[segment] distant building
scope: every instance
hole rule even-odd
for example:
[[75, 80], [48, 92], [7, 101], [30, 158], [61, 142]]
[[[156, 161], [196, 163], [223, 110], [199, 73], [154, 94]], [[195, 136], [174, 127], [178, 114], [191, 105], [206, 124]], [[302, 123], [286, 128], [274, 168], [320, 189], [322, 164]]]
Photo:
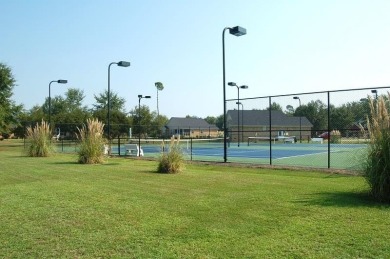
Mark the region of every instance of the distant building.
[[313, 126], [306, 117], [289, 116], [280, 111], [275, 110], [271, 111], [271, 121], [270, 118], [270, 112], [267, 110], [240, 110], [240, 125], [238, 125], [238, 110], [229, 110], [227, 113], [227, 126], [230, 139], [234, 142], [238, 141], [238, 133], [240, 133], [240, 140], [243, 142], [247, 141], [249, 137], [269, 137], [271, 132], [271, 137], [284, 136], [295, 136], [298, 140], [301, 135], [303, 140], [308, 140], [311, 136], [311, 130]]
[[186, 118], [172, 117], [164, 127], [166, 137], [169, 137], [173, 135], [178, 136], [178, 135], [182, 138], [214, 138], [219, 136], [222, 134], [216, 126], [208, 123], [203, 119], [197, 118]]

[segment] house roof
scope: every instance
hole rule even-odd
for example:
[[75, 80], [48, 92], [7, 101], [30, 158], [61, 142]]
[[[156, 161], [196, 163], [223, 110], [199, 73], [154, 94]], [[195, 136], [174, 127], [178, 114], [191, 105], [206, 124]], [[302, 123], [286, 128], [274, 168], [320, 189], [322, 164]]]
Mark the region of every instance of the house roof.
[[[250, 126], [264, 126], [269, 125], [270, 121], [269, 118], [270, 112], [267, 110], [240, 110], [240, 125], [243, 121], [243, 125]], [[300, 116], [289, 116], [285, 114], [281, 111], [271, 110], [271, 122], [273, 126], [300, 126]], [[237, 125], [238, 117], [238, 110], [229, 110], [227, 113], [227, 120], [228, 124], [233, 125]], [[305, 117], [301, 117], [301, 126], [306, 127], [313, 127], [312, 123]]]
[[187, 128], [196, 128], [207, 129], [218, 130], [218, 128], [214, 125], [212, 125], [208, 123], [203, 119], [199, 118], [188, 118], [172, 117], [165, 126], [167, 128], [175, 129], [176, 128], [182, 128], [180, 129]]

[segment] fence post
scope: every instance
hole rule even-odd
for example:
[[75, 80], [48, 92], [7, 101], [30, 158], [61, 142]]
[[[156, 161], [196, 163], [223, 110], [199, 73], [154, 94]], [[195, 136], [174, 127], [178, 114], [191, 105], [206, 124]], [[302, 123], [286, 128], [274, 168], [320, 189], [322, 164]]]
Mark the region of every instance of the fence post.
[[121, 156], [120, 147], [120, 137], [118, 134], [118, 155]]
[[269, 98], [269, 151], [270, 160], [269, 162], [271, 166], [272, 164], [272, 132], [271, 128], [272, 124], [271, 109], [271, 95]]
[[193, 148], [192, 143], [193, 145], [192, 140], [193, 139], [191, 136], [190, 141], [190, 148], [191, 158], [191, 162], [193, 158], [192, 157], [192, 146]]
[[331, 127], [330, 122], [330, 93], [328, 90], [327, 94], [328, 104], [328, 112], [327, 110], [328, 114], [327, 113], [328, 121], [328, 130], [327, 128], [328, 132], [328, 170], [330, 167], [331, 160], [330, 156], [331, 152], [330, 151], [331, 133], [330, 131]]

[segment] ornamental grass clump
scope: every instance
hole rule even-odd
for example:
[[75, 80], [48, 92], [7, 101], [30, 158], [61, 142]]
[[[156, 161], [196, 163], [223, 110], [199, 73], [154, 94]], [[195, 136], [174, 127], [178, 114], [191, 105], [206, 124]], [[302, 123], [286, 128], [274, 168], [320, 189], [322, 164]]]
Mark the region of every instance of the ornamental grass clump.
[[159, 162], [157, 171], [160, 173], [167, 173], [172, 174], [181, 172], [184, 168], [184, 155], [182, 149], [180, 145], [180, 138], [176, 139], [172, 135], [169, 146], [168, 151], [164, 151], [164, 142], [162, 145], [162, 153], [159, 159]]
[[87, 119], [87, 125], [83, 125], [81, 129], [77, 128], [79, 133], [77, 135], [78, 140], [80, 141], [78, 155], [78, 162], [84, 164], [96, 164], [104, 162], [104, 148], [105, 140], [103, 136], [103, 132], [104, 124], [100, 122], [96, 119]]
[[51, 141], [51, 133], [50, 128], [48, 123], [42, 120], [41, 124], [37, 123], [34, 127], [28, 126], [27, 129], [26, 139], [28, 143], [27, 151], [27, 155], [31, 157], [46, 157], [50, 156], [53, 152], [53, 147]]
[[340, 144], [341, 142], [341, 134], [339, 130], [332, 130], [330, 136], [330, 142], [334, 144]]
[[[388, 110], [387, 110], [385, 101], [383, 97], [380, 97], [376, 100], [369, 99], [371, 116], [369, 119], [367, 116], [367, 130], [370, 137], [370, 141], [366, 158], [363, 164], [363, 174], [370, 187], [370, 193], [375, 199], [384, 202], [390, 202], [390, 119]], [[361, 126], [362, 131], [366, 130]]]

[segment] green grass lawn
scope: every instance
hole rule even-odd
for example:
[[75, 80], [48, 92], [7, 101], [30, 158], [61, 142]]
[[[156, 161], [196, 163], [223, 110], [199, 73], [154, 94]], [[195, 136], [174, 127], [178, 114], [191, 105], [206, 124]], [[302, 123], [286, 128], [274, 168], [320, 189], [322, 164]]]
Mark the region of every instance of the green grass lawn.
[[173, 175], [156, 174], [157, 162], [125, 158], [112, 158], [102, 165], [78, 165], [76, 156], [71, 154], [60, 154], [47, 158], [30, 158], [22, 155], [21, 147], [2, 140], [0, 144], [0, 258], [7, 258], [105, 258], [109, 257], [144, 258], [349, 258], [386, 258], [390, 254], [389, 231], [390, 206], [373, 202], [366, 196], [367, 186], [362, 177], [323, 173], [236, 167], [232, 166], [187, 164], [184, 173]]

